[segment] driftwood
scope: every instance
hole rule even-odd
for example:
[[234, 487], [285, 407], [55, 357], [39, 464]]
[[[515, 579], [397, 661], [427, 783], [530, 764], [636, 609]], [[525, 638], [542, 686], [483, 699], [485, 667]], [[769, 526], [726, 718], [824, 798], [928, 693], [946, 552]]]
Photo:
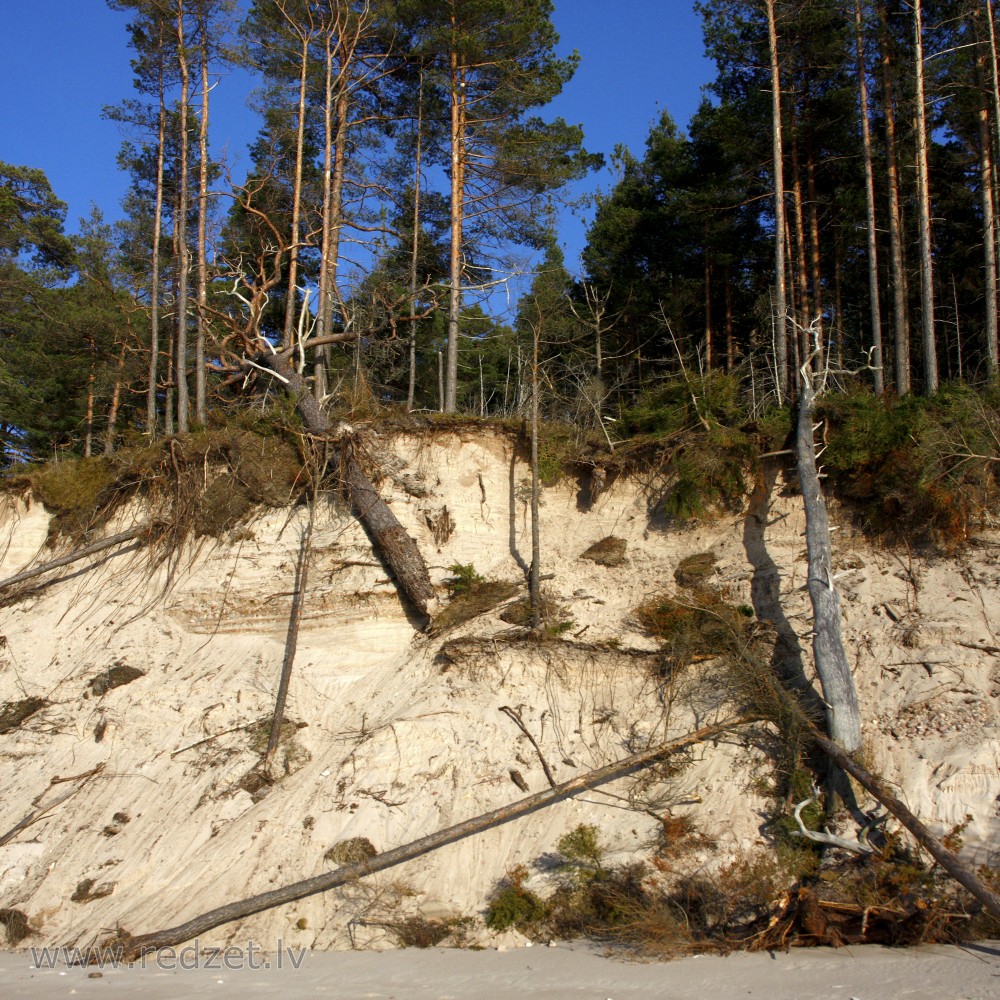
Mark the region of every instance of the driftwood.
[[[343, 471], [353, 510], [369, 532], [376, 547], [406, 597], [421, 614], [426, 615], [436, 596], [423, 558], [415, 541], [410, 537], [378, 492], [358, 462], [352, 442], [344, 440]], [[288, 354], [261, 354], [254, 359], [254, 367], [266, 370], [274, 376], [293, 400], [307, 430], [316, 436], [327, 437], [334, 431], [327, 413], [313, 395], [301, 374], [288, 364]]]
[[68, 565], [117, 545], [143, 536], [159, 522], [147, 521], [135, 527], [108, 537], [41, 565], [21, 572], [0, 581], [0, 590], [38, 577], [52, 570]]
[[373, 873], [391, 868], [483, 831], [496, 827], [554, 804], [576, 794], [648, 767], [662, 759], [746, 724], [749, 720], [735, 717], [698, 730], [682, 737], [584, 774], [556, 786], [383, 853], [295, 883], [216, 908], [175, 927], [132, 937], [120, 929], [118, 937], [106, 945], [120, 951], [122, 961], [131, 961], [156, 950], [179, 945], [224, 924], [332, 889]]
[[793, 816], [799, 828], [798, 832], [794, 834], [814, 842], [839, 848], [852, 853], [862, 855], [870, 855], [876, 853], [868, 839], [869, 831], [877, 824], [878, 820], [874, 819], [859, 832], [857, 839], [853, 841], [822, 831], [816, 831], [806, 828], [801, 817], [802, 811], [806, 805], [818, 801], [818, 794], [814, 788], [812, 796], [799, 802], [794, 808]]
[[967, 866], [953, 853], [946, 848], [909, 809], [870, 772], [855, 760], [836, 742], [814, 732], [813, 737], [817, 745], [840, 767], [854, 778], [898, 820], [928, 852], [947, 874], [970, 892], [992, 916], [1000, 918], [1000, 897], [995, 893]]
[[797, 468], [805, 512], [808, 559], [808, 589], [813, 609], [813, 644], [814, 660], [827, 708], [827, 722], [830, 735], [850, 753], [861, 746], [861, 718], [856, 689], [842, 641], [840, 599], [834, 582], [828, 513], [819, 481], [816, 459], [813, 420], [815, 399], [810, 357], [802, 367], [797, 430]]

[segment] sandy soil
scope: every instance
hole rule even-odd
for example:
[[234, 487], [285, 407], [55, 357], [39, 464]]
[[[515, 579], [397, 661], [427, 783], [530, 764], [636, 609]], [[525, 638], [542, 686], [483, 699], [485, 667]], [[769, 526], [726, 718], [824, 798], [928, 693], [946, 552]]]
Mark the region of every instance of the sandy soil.
[[871, 946], [838, 950], [800, 949], [788, 954], [739, 954], [726, 957], [699, 956], [667, 963], [626, 963], [583, 950], [564, 947], [475, 952], [448, 950], [304, 954], [299, 969], [233, 970], [105, 969], [98, 979], [82, 968], [34, 970], [27, 954], [0, 953], [0, 989], [8, 1000], [39, 1000], [64, 996], [153, 998], [212, 997], [220, 1000], [321, 995], [376, 1000], [467, 1000], [481, 996], [496, 1000], [632, 1000], [688, 998], [789, 1000], [983, 1000], [1000, 996], [1000, 950], [994, 942], [963, 947], [930, 946], [904, 951]]

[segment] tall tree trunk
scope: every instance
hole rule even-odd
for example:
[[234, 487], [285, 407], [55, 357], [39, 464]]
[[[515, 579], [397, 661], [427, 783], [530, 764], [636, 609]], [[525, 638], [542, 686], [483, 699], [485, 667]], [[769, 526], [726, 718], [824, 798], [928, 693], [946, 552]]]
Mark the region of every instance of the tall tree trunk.
[[105, 456], [112, 455], [115, 450], [117, 427], [127, 345], [123, 340], [121, 347], [108, 415], [103, 451]]
[[995, 182], [991, 132], [989, 118], [990, 101], [986, 87], [986, 52], [980, 42], [976, 60], [977, 80], [982, 91], [982, 98], [978, 113], [980, 148], [980, 185], [983, 214], [985, 282], [984, 280], [987, 360], [990, 377], [996, 378], [998, 371], [997, 259], [997, 247], [994, 193]]
[[[813, 647], [815, 664], [827, 707], [828, 730], [832, 739], [850, 753], [861, 746], [861, 721], [856, 689], [842, 641], [840, 601], [834, 582], [828, 513], [820, 485], [816, 462], [813, 425], [815, 402], [813, 378], [809, 359], [805, 359], [802, 366], [798, 404], [797, 441], [797, 467], [805, 512], [808, 564], [807, 586], [813, 609]], [[813, 350], [822, 353], [818, 341]]]
[[712, 346], [713, 337], [711, 299], [712, 293], [712, 266], [706, 250], [704, 262], [704, 290], [705, 334], [705, 370], [711, 370], [713, 363]]
[[765, 0], [768, 25], [769, 48], [772, 100], [772, 148], [775, 216], [775, 349], [779, 402], [787, 396], [789, 388], [787, 321], [786, 268], [786, 233], [782, 128], [782, 108], [780, 82], [780, 67], [774, 5], [774, 0]]
[[884, 377], [882, 351], [882, 323], [879, 284], [877, 238], [873, 162], [866, 61], [864, 46], [864, 25], [861, 0], [855, 0], [856, 53], [865, 176], [866, 222], [872, 354], [871, 362], [875, 392], [880, 396], [884, 393]]
[[[467, 114], [464, 67], [460, 63], [457, 47], [453, 44], [450, 56], [450, 127], [451, 131], [450, 224], [451, 235], [449, 277], [448, 338], [444, 393], [444, 412], [454, 412], [457, 404], [457, 380], [463, 271], [462, 263], [464, 220], [464, 180], [466, 149]], [[456, 18], [452, 15], [452, 29], [456, 31]]]
[[195, 420], [203, 426], [206, 420], [206, 391], [205, 346], [207, 317], [207, 294], [208, 282], [207, 249], [209, 156], [209, 97], [210, 93], [209, 72], [209, 18], [204, 5], [199, 9], [200, 48], [201, 116], [199, 135], [199, 168], [197, 258], [197, 318], [195, 356]]
[[795, 332], [800, 356], [803, 360], [810, 356], [807, 331], [812, 318], [807, 265], [807, 254], [804, 217], [804, 201], [801, 178], [801, 163], [798, 144], [798, 127], [794, 117], [796, 113], [793, 105], [793, 116], [791, 132], [791, 150], [794, 235], [794, 252], [793, 257], [798, 299], [798, 324]]
[[922, 349], [924, 368], [924, 391], [929, 395], [937, 390], [939, 383], [935, 327], [933, 272], [928, 164], [928, 132], [926, 114], [923, 54], [922, 11], [921, 0], [913, 0], [916, 119], [918, 216], [921, 262]]
[[893, 71], [887, 18], [884, 6], [880, 4], [879, 13], [882, 48], [880, 68], [885, 126], [887, 183], [889, 208], [889, 232], [893, 295], [893, 325], [895, 384], [896, 393], [901, 397], [911, 392], [911, 376], [909, 322], [907, 306], [908, 290], [904, 260], [900, 187], [896, 133], [896, 118], [893, 89]]
[[416, 378], [416, 324], [419, 251], [420, 217], [422, 184], [423, 120], [423, 71], [421, 68], [418, 89], [418, 103], [415, 140], [413, 227], [410, 268], [410, 299], [409, 304], [410, 326], [408, 342], [408, 367], [407, 412], [412, 411], [414, 407]]
[[287, 294], [283, 330], [283, 345], [286, 349], [292, 345], [295, 333], [301, 209], [304, 160], [306, 103], [310, 35], [303, 30], [301, 40], [295, 166], [293, 180], [292, 213], [289, 250]]
[[540, 589], [540, 496], [539, 451], [539, 346], [542, 318], [540, 314], [532, 328], [532, 390], [531, 413], [531, 524], [532, 558], [529, 579], [529, 588], [532, 629], [539, 630], [542, 620], [542, 599]]
[[159, 352], [160, 250], [163, 213], [166, 115], [164, 89], [163, 44], [163, 26], [160, 22], [157, 55], [158, 101], [158, 121], [157, 154], [151, 262], [150, 317], [150, 357], [148, 369], [146, 432], [151, 438], [155, 437], [157, 424], [157, 391]]
[[187, 379], [187, 341], [189, 250], [187, 236], [187, 216], [189, 204], [189, 160], [188, 123], [190, 89], [189, 66], [186, 45], [184, 17], [185, 13], [183, 0], [177, 0], [176, 30], [178, 62], [181, 80], [179, 114], [179, 203], [176, 221], [178, 285], [176, 325], [176, 344], [174, 367], [176, 375], [177, 429], [179, 433], [187, 433], [189, 424], [189, 393]]
[[806, 169], [809, 215], [809, 258], [812, 295], [812, 314], [810, 321], [818, 332], [820, 341], [825, 348], [816, 362], [822, 365], [828, 351], [826, 343], [823, 306], [820, 243], [817, 194], [815, 180], [815, 164], [811, 141], [807, 148]]

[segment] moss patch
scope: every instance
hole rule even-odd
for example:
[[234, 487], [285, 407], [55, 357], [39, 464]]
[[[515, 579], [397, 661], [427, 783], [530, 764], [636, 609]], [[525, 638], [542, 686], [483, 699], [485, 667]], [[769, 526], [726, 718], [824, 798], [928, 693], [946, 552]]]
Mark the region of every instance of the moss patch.
[[430, 634], [436, 635], [465, 623], [492, 610], [515, 595], [521, 587], [518, 583], [509, 581], [484, 581], [474, 585], [466, 590], [457, 592], [452, 600], [434, 619]]
[[690, 556], [681, 561], [675, 570], [674, 577], [679, 586], [687, 588], [696, 588], [704, 584], [707, 579], [715, 573], [716, 559], [714, 553], [709, 551]]
[[618, 538], [614, 536], [607, 536], [587, 548], [578, 558], [590, 561], [606, 567], [616, 567], [622, 565], [626, 560], [627, 543], [625, 539]]
[[88, 460], [80, 459], [51, 462], [28, 474], [27, 479], [33, 493], [54, 516], [56, 531], [76, 538], [100, 522], [109, 491], [116, 479], [116, 470], [109, 460], [102, 457]]
[[353, 837], [338, 842], [325, 852], [324, 859], [329, 862], [340, 865], [354, 864], [365, 861], [372, 857], [376, 856], [378, 852], [369, 839], [364, 837]]

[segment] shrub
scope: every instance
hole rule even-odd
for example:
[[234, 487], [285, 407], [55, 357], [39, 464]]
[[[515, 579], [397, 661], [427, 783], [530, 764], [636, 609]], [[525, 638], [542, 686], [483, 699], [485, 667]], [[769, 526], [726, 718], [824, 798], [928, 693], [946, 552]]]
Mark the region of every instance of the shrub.
[[485, 921], [488, 927], [496, 931], [502, 931], [512, 927], [522, 930], [543, 920], [548, 915], [548, 908], [541, 898], [523, 886], [529, 872], [522, 866], [517, 866], [509, 871], [499, 884], [490, 899]]

